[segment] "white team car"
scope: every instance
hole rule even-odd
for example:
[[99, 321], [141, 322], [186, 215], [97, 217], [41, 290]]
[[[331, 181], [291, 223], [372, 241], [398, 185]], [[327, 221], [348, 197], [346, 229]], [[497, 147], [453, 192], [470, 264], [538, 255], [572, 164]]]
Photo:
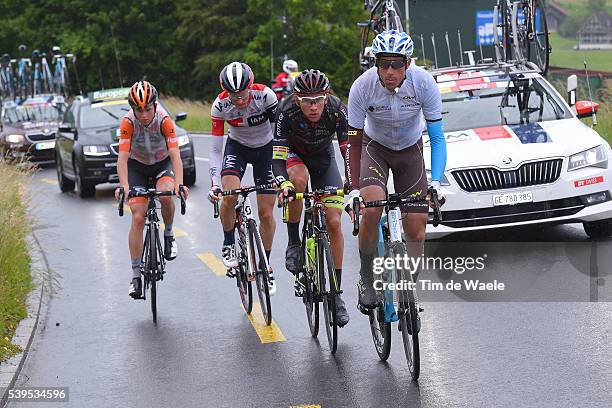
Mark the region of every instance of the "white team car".
[[[582, 222], [587, 234], [594, 239], [612, 235], [612, 171], [607, 160], [612, 156], [611, 146], [593, 129], [581, 122], [578, 117], [590, 116], [599, 105], [585, 101], [575, 102], [575, 76], [568, 81], [568, 96], [573, 106], [569, 105], [539, 73], [528, 68], [502, 67], [491, 64], [466, 68], [453, 67], [432, 71], [442, 94], [444, 128], [447, 146], [447, 164], [441, 190], [447, 199], [443, 209], [443, 222], [435, 229], [430, 223], [427, 228], [428, 237], [433, 238], [460, 231], [477, 230], [530, 224]], [[430, 169], [430, 149], [428, 137], [424, 135], [424, 153], [426, 168]]]

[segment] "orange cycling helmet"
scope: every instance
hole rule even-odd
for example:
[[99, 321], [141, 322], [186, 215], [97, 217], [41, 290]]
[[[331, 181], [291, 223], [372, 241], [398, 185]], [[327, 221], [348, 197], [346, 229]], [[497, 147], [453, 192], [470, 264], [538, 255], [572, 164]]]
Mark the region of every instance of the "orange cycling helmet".
[[139, 110], [144, 110], [153, 103], [157, 101], [157, 91], [154, 86], [147, 81], [142, 80], [135, 83], [130, 89], [128, 98], [128, 102], [132, 109]]

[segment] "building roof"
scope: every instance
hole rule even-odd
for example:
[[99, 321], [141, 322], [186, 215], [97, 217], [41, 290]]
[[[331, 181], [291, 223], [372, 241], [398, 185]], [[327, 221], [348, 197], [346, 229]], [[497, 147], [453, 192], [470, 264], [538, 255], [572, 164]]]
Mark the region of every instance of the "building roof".
[[590, 25], [594, 18], [598, 20], [602, 26], [605, 32], [612, 35], [612, 17], [605, 11], [599, 11], [588, 17], [584, 24], [579, 31], [579, 34], [584, 33], [589, 29]]
[[564, 18], [568, 16], [568, 12], [559, 5], [554, 2], [550, 1], [549, 1], [546, 6], [546, 13], [554, 12], [561, 15]]

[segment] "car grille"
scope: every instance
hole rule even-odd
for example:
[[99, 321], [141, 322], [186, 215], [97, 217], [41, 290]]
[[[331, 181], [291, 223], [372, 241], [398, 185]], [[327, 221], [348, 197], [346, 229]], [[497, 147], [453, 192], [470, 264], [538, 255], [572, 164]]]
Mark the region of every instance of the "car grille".
[[514, 170], [502, 171], [491, 167], [460, 170], [450, 172], [459, 185], [462, 190], [469, 192], [478, 192], [511, 188], [529, 186], [553, 183], [560, 177], [563, 159], [553, 159], [548, 160], [526, 163]]
[[40, 133], [38, 134], [30, 134], [26, 135], [27, 139], [31, 142], [33, 143], [41, 141], [54, 140], [55, 138], [55, 133], [45, 134]]

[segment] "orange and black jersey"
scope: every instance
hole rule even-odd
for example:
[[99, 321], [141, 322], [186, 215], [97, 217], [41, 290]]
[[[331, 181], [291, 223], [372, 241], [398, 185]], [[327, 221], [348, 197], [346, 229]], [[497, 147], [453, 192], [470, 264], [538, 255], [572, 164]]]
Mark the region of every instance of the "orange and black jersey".
[[309, 169], [321, 171], [327, 168], [334, 156], [332, 142], [335, 133], [337, 137], [341, 153], [344, 158], [348, 138], [348, 123], [346, 109], [338, 97], [329, 95], [320, 120], [316, 123], [310, 122], [303, 113], [300, 107], [295, 104], [291, 98], [284, 100], [279, 107], [275, 127], [273, 150], [273, 168], [275, 176], [281, 175], [287, 178], [286, 164], [287, 156], [290, 152], [296, 155], [306, 163]]
[[174, 123], [168, 114], [162, 107], [158, 105], [153, 120], [146, 126], [142, 125], [135, 117], [133, 110], [129, 111], [122, 120], [120, 124], [120, 136], [119, 151], [130, 152], [130, 158], [134, 159], [146, 165], [151, 165], [161, 162], [169, 156], [168, 150], [172, 148], [178, 148], [178, 140], [175, 131]]

